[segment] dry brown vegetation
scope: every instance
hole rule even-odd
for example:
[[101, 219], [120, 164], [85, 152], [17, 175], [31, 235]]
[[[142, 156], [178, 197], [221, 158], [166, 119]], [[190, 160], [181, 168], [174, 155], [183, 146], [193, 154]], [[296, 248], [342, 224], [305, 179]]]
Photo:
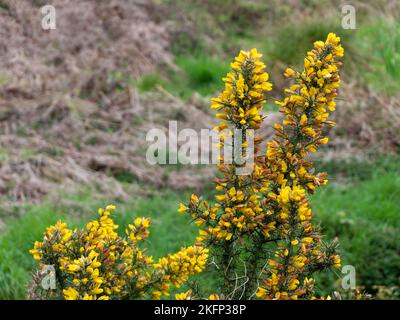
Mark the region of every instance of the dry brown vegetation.
[[[110, 192], [114, 195], [124, 197], [126, 193], [114, 177], [120, 174], [161, 187], [177, 187], [166, 168], [148, 166], [145, 162], [146, 141], [145, 134], [149, 128], [157, 127], [166, 128], [169, 120], [179, 118], [183, 126], [195, 128], [207, 127], [206, 112], [196, 104], [185, 105], [162, 90], [155, 94], [139, 96], [134, 87], [126, 85], [127, 77], [136, 78], [161, 66], [171, 64], [171, 57], [168, 51], [169, 35], [166, 27], [158, 19], [154, 5], [148, 1], [136, 1], [128, 4], [121, 0], [100, 3], [89, 1], [52, 1], [58, 11], [57, 30], [44, 32], [40, 26], [40, 1], [2, 1], [0, 24], [2, 43], [0, 64], [2, 78], [0, 107], [1, 149], [4, 154], [0, 168], [0, 192], [9, 196], [11, 201], [37, 198], [47, 193], [56, 185], [66, 186], [70, 181], [94, 186], [103, 192]], [[174, 173], [180, 187], [195, 186], [202, 178], [202, 170], [197, 174], [187, 170], [180, 170]]]
[[[195, 95], [189, 102], [183, 102], [160, 87], [155, 91], [144, 94], [138, 92], [130, 81], [150, 72], [162, 72], [167, 68], [174, 70], [172, 47], [183, 33], [194, 42], [201, 37], [210, 46], [221, 36], [221, 32], [202, 32], [199, 28], [200, 22], [178, 10], [179, 5], [164, 5], [158, 2], [139, 0], [129, 2], [122, 0], [103, 1], [51, 1], [57, 8], [57, 30], [43, 31], [40, 24], [40, 8], [47, 1], [1, 0], [0, 5], [0, 144], [0, 191], [8, 202], [39, 199], [52, 190], [80, 185], [88, 186], [99, 192], [123, 198], [132, 192], [144, 192], [143, 187], [122, 185], [119, 178], [146, 183], [158, 187], [180, 188], [197, 187], [212, 174], [212, 168], [149, 166], [145, 159], [146, 142], [145, 135], [148, 129], [156, 127], [167, 129], [169, 120], [179, 120], [181, 128], [209, 128], [212, 117], [208, 109], [208, 100]], [[345, 76], [336, 119], [338, 126], [331, 135], [333, 148], [325, 151], [327, 157], [347, 157], [351, 154], [364, 154], [366, 149], [376, 145], [379, 151], [393, 151], [399, 147], [400, 133], [399, 97], [390, 97], [350, 82], [350, 76]], [[263, 7], [262, 3], [255, 1], [261, 7], [244, 5], [232, 13], [230, 19], [253, 17], [256, 24], [262, 27], [263, 11], [270, 19], [287, 19], [289, 13], [297, 12], [296, 16], [306, 17], [317, 12], [312, 7], [305, 10], [289, 0], [280, 6]], [[273, 80], [279, 93], [282, 82], [280, 62], [271, 65]], [[270, 114], [265, 125], [264, 136], [271, 135], [270, 125], [280, 115]], [[207, 5], [201, 1], [193, 1], [198, 5]], [[373, 9], [366, 5], [366, 11]]]

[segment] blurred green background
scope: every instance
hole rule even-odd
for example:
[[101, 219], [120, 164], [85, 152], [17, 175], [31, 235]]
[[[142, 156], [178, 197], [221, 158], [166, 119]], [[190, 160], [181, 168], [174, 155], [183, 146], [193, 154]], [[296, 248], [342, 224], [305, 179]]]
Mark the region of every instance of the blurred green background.
[[[342, 265], [351, 264], [356, 268], [357, 286], [379, 299], [398, 299], [400, 295], [400, 94], [400, 4], [395, 1], [351, 1], [356, 10], [356, 30], [342, 29], [341, 1], [184, 0], [130, 1], [118, 1], [100, 5], [93, 12], [104, 24], [91, 23], [85, 30], [87, 39], [77, 46], [69, 46], [74, 36], [66, 31], [72, 27], [70, 5], [94, 5], [94, 1], [81, 1], [67, 5], [53, 0], [55, 7], [70, 13], [60, 21], [56, 35], [45, 34], [52, 48], [45, 59], [40, 58], [40, 31], [25, 35], [29, 40], [9, 44], [25, 52], [29, 65], [35, 63], [35, 72], [45, 74], [43, 84], [52, 79], [47, 72], [56, 71], [64, 81], [58, 86], [35, 87], [33, 80], [19, 78], [10, 63], [0, 77], [2, 100], [0, 109], [1, 139], [0, 155], [0, 299], [23, 299], [35, 264], [28, 251], [41, 236], [46, 227], [61, 218], [78, 228], [95, 215], [97, 207], [112, 203], [118, 206], [115, 217], [122, 228], [137, 216], [150, 216], [154, 222], [147, 245], [156, 258], [194, 242], [197, 228], [177, 212], [179, 201], [186, 201], [192, 192], [199, 192], [212, 199], [212, 169], [195, 166], [163, 166], [152, 168], [142, 161], [146, 151], [145, 134], [152, 126], [164, 127], [169, 120], [183, 120], [186, 126], [195, 126], [199, 119], [190, 110], [201, 112], [204, 128], [213, 127], [213, 115], [208, 109], [209, 99], [222, 89], [222, 78], [228, 70], [230, 62], [240, 49], [256, 48], [261, 52], [274, 86], [266, 111], [268, 119], [277, 113], [273, 101], [282, 97], [282, 90], [288, 83], [282, 75], [287, 65], [299, 67], [314, 41], [324, 39], [330, 31], [341, 36], [345, 52], [341, 92], [334, 118], [338, 125], [329, 132], [330, 142], [314, 159], [317, 170], [327, 171], [331, 182], [312, 197], [313, 209], [327, 239], [339, 238]], [[12, 20], [14, 16], [32, 17], [42, 2], [29, 4], [31, 11], [26, 12], [10, 1], [0, 1], [1, 23], [14, 28], [15, 36], [22, 37], [24, 31], [14, 25], [28, 26], [35, 23], [34, 19]], [[318, 293], [328, 294], [340, 289], [338, 274], [319, 275]], [[134, 36], [118, 29], [132, 25], [134, 19], [139, 22]], [[105, 42], [95, 41], [99, 31], [109, 33]], [[80, 74], [73, 74], [70, 62], [76, 59]], [[105, 66], [101, 56], [106, 57], [110, 67], [97, 69], [95, 62]], [[83, 25], [92, 18], [81, 16]], [[11, 50], [3, 58], [10, 58]]]

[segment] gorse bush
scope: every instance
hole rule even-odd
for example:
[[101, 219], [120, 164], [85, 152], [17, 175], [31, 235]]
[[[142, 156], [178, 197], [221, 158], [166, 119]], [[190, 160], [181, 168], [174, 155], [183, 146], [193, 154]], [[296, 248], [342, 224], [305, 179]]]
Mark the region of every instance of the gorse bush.
[[[253, 173], [249, 175], [236, 175], [237, 164], [218, 166], [224, 178], [216, 179], [216, 189], [222, 193], [216, 196], [217, 203], [213, 206], [193, 195], [188, 206], [181, 205], [181, 211], [188, 212], [201, 228], [197, 241], [203, 243], [209, 248], [216, 267], [213, 271], [219, 273], [217, 279], [224, 279], [219, 288], [221, 298], [247, 299], [255, 296], [265, 299], [305, 299], [314, 297], [314, 282], [311, 276], [314, 272], [331, 267], [340, 267], [340, 260], [335, 251], [336, 244], [324, 244], [317, 229], [312, 223], [312, 214], [306, 194], [313, 194], [316, 187], [327, 183], [326, 173], [313, 174], [312, 165], [305, 157], [310, 152], [315, 152], [318, 146], [327, 143], [328, 138], [322, 136], [322, 127], [334, 123], [327, 121], [328, 111], [333, 111], [340, 80], [338, 75], [340, 63], [336, 60], [343, 56], [343, 49], [339, 43], [340, 39], [333, 34], [329, 34], [326, 42], [317, 41], [304, 60], [304, 70], [297, 72], [289, 68], [284, 72], [287, 77], [295, 79], [296, 83], [287, 90], [288, 97], [277, 103], [285, 117], [282, 124], [275, 124], [276, 136], [268, 143], [266, 155], [256, 156]], [[258, 129], [262, 121], [261, 111], [265, 102], [263, 92], [271, 90], [264, 64], [258, 59], [262, 56], [254, 49], [248, 53], [242, 51], [232, 64], [232, 70], [225, 79], [225, 91], [218, 97], [212, 100], [212, 108], [220, 110], [216, 117], [226, 120], [219, 125], [218, 130], [228, 127], [239, 129]], [[262, 140], [255, 136], [256, 147]]]
[[[318, 186], [327, 184], [326, 173], [316, 173], [307, 156], [329, 140], [323, 136], [323, 127], [335, 125], [328, 120], [329, 112], [334, 110], [339, 84], [339, 60], [343, 55], [340, 39], [330, 32], [325, 42], [317, 41], [304, 60], [304, 69], [298, 72], [288, 67], [284, 76], [294, 80], [294, 84], [285, 91], [287, 98], [276, 102], [284, 116], [283, 122], [275, 125], [275, 137], [268, 143], [266, 155], [259, 154], [261, 138], [254, 134], [255, 156], [253, 170], [249, 175], [238, 175], [237, 170], [244, 164], [226, 164], [222, 154], [218, 167], [221, 177], [215, 179], [217, 193], [216, 202], [212, 204], [193, 194], [187, 204], [181, 203], [178, 211], [191, 217], [199, 229], [196, 244], [154, 262], [141, 245], [149, 234], [150, 219], [137, 218], [128, 226], [124, 238], [116, 233], [117, 227], [110, 216], [114, 206], [99, 210], [99, 219], [88, 223], [84, 230], [70, 230], [62, 221], [47, 229], [42, 242], [36, 242], [31, 252], [40, 265], [31, 287], [31, 296], [35, 298], [104, 299], [160, 298], [168, 295], [171, 287], [180, 287], [190, 276], [201, 272], [215, 280], [214, 293], [197, 284], [187, 291], [175, 295], [177, 299], [197, 299], [201, 298], [220, 299], [316, 299], [313, 273], [340, 266], [340, 259], [336, 252], [337, 243], [324, 243], [318, 228], [312, 222], [312, 213], [308, 198]], [[272, 87], [259, 53], [253, 48], [250, 52], [241, 51], [231, 65], [232, 71], [224, 78], [225, 90], [216, 98], [212, 99], [211, 108], [218, 110], [217, 117], [223, 120], [216, 129], [232, 135], [234, 129], [258, 130], [264, 120], [261, 112], [266, 102], [265, 95]], [[56, 274], [57, 289], [44, 291], [41, 287], [41, 269], [49, 265], [53, 266]], [[245, 133], [239, 147], [244, 157], [249, 142]], [[221, 135], [219, 147], [224, 148], [225, 136]]]
[[34, 247], [31, 251], [32, 256], [41, 263], [41, 267], [50, 265], [54, 267], [58, 286], [62, 292], [58, 290], [42, 290], [40, 285], [43, 279], [34, 279], [35, 283], [30, 292], [31, 296], [35, 297], [44, 295], [49, 298], [55, 298], [61, 295], [68, 300], [74, 300], [79, 299], [90, 300], [94, 299], [105, 300], [112, 298], [121, 299], [133, 299], [149, 294], [151, 298], [156, 299], [163, 295], [167, 295], [171, 284], [178, 287], [187, 280], [188, 276], [201, 272], [205, 267], [208, 249], [194, 246], [185, 248], [178, 252], [159, 259], [155, 264], [153, 258], [145, 255], [145, 250], [140, 249], [140, 242], [149, 236], [150, 218], [136, 218], [125, 231], [127, 236], [122, 238], [115, 231], [118, 227], [109, 216], [115, 208], [112, 204], [103, 209], [99, 209], [99, 219], [89, 222], [84, 230], [70, 230], [65, 223], [59, 222], [54, 226], [49, 227], [44, 236], [43, 242], [36, 242]]

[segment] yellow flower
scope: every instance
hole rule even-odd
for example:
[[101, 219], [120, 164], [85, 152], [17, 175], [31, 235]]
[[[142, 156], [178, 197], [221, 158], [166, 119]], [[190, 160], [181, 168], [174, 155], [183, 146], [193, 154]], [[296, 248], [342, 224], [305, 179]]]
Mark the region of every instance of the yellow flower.
[[284, 75], [286, 76], [284, 77], [290, 78], [294, 76], [295, 75], [295, 71], [291, 68], [287, 68], [285, 71]]
[[80, 266], [75, 264], [72, 264], [68, 266], [68, 270], [74, 272], [80, 270]]
[[187, 208], [183, 203], [180, 203], [179, 207], [178, 212], [183, 214], [184, 213], [188, 210], [188, 206]]
[[175, 294], [176, 301], [177, 300], [191, 300], [192, 296], [192, 290], [189, 290], [183, 293], [179, 293]]
[[[341, 64], [338, 59], [343, 55], [343, 49], [340, 44], [340, 38], [331, 32], [325, 41], [315, 41], [313, 50], [307, 53], [302, 71], [296, 72], [289, 68], [285, 72], [285, 76], [293, 79], [297, 82], [284, 92], [288, 95], [283, 101], [276, 102], [284, 116], [283, 124], [275, 124], [275, 137], [267, 146], [265, 165], [271, 178], [271, 183], [277, 190], [268, 190], [264, 196], [267, 202], [267, 208], [271, 211], [270, 215], [279, 221], [278, 233], [283, 240], [278, 246], [274, 260], [269, 260], [270, 274], [258, 289], [257, 296], [264, 299], [296, 299], [312, 294], [314, 280], [305, 277], [302, 290], [296, 291], [300, 285], [299, 280], [306, 275], [307, 267], [317, 256], [320, 263], [328, 266], [332, 265], [336, 268], [340, 266], [340, 258], [335, 255], [328, 258], [319, 234], [311, 222], [312, 218], [312, 213], [306, 194], [312, 194], [318, 186], [326, 185], [327, 181], [325, 174], [313, 174], [312, 164], [305, 159], [310, 152], [316, 152], [320, 145], [328, 143], [329, 139], [323, 136], [323, 125], [334, 125], [328, 120], [329, 112], [335, 110], [335, 100], [340, 81], [339, 74], [339, 68]], [[294, 234], [302, 234], [301, 246], [292, 248], [300, 243]]]
[[116, 209], [116, 206], [114, 205], [110, 205], [106, 206], [106, 208], [107, 211], [112, 211]]
[[68, 288], [63, 290], [64, 298], [67, 300], [77, 300], [79, 296], [79, 295], [78, 291], [71, 287]]

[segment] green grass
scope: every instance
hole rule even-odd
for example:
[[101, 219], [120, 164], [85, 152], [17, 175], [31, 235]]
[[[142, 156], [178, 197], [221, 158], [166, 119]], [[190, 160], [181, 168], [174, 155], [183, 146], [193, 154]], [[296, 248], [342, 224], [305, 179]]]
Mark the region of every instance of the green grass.
[[162, 86], [165, 85], [165, 81], [162, 80], [159, 75], [155, 74], [147, 74], [137, 81], [132, 82], [141, 92], [145, 92], [154, 90], [158, 84]]
[[150, 230], [150, 236], [147, 242], [147, 246], [151, 254], [157, 258], [164, 255], [179, 250], [182, 246], [192, 245], [195, 239], [196, 231], [196, 227], [188, 221], [187, 217], [180, 215], [177, 210], [180, 201], [187, 201], [189, 195], [185, 193], [175, 193], [167, 191], [148, 198], [141, 199], [132, 205], [132, 209], [125, 207], [121, 215], [116, 215], [116, 221], [121, 225], [126, 225], [132, 222], [133, 217], [140, 216], [150, 217], [152, 221], [152, 226]]
[[213, 94], [222, 88], [222, 82], [221, 78], [225, 76], [229, 68], [228, 64], [220, 60], [201, 54], [195, 55], [181, 55], [176, 57], [175, 64], [179, 67], [179, 71], [173, 70], [168, 70], [168, 81], [161, 78], [157, 75], [151, 74], [145, 75], [137, 81], [132, 83], [141, 91], [152, 91], [159, 85], [174, 95], [185, 100], [190, 98], [193, 94], [195, 92], [203, 96], [208, 96]]
[[356, 39], [358, 48], [361, 54], [368, 59], [368, 66], [362, 68], [364, 78], [372, 87], [380, 89], [390, 94], [397, 92], [400, 88], [400, 22], [391, 23], [387, 21], [380, 21], [373, 24], [364, 26], [358, 33]]
[[137, 181], [137, 180], [136, 176], [131, 173], [132, 172], [126, 171], [119, 171], [114, 174], [115, 179], [119, 181], [119, 182], [126, 183], [133, 183]]
[[[367, 291], [374, 294], [377, 290], [373, 287], [379, 285], [387, 287], [400, 286], [400, 237], [400, 177], [399, 156], [381, 156], [368, 161], [362, 160], [339, 161], [335, 160], [325, 163], [317, 163], [316, 168], [329, 172], [330, 184], [325, 188], [320, 189], [312, 199], [313, 208], [317, 219], [321, 222], [323, 233], [330, 240], [337, 237], [340, 243], [340, 251], [343, 265], [350, 264], [356, 268], [356, 277], [357, 285], [364, 286]], [[319, 276], [323, 294], [328, 294], [332, 284], [338, 277], [332, 273]], [[339, 282], [336, 289], [340, 289]]]
[[358, 159], [352, 158], [345, 160], [337, 160], [333, 159], [329, 161], [315, 161], [315, 166], [318, 171], [328, 172], [329, 174], [328, 179], [334, 182], [343, 180], [356, 182], [361, 181], [370, 180], [380, 174], [384, 174], [388, 172], [392, 172], [400, 175], [400, 167], [399, 165], [400, 157], [396, 155], [387, 155], [385, 156], [376, 156], [370, 159]]
[[227, 63], [209, 57], [205, 55], [201, 55], [199, 56], [194, 56], [186, 57], [188, 56], [177, 57], [176, 62], [179, 67], [185, 72], [188, 81], [187, 85], [184, 85], [185, 91], [192, 89], [203, 95], [213, 94], [213, 93], [221, 88], [221, 78], [226, 75], [229, 69]]
[[400, 212], [400, 175], [398, 171], [374, 176], [368, 180], [361, 181], [344, 185], [333, 184], [319, 191], [313, 199], [312, 203], [317, 217], [321, 222], [325, 234], [328, 240], [338, 236], [343, 264], [351, 264], [356, 268], [358, 285], [366, 286], [370, 291], [373, 285], [379, 285], [390, 286], [399, 285], [400, 269], [400, 222], [399, 218]]

